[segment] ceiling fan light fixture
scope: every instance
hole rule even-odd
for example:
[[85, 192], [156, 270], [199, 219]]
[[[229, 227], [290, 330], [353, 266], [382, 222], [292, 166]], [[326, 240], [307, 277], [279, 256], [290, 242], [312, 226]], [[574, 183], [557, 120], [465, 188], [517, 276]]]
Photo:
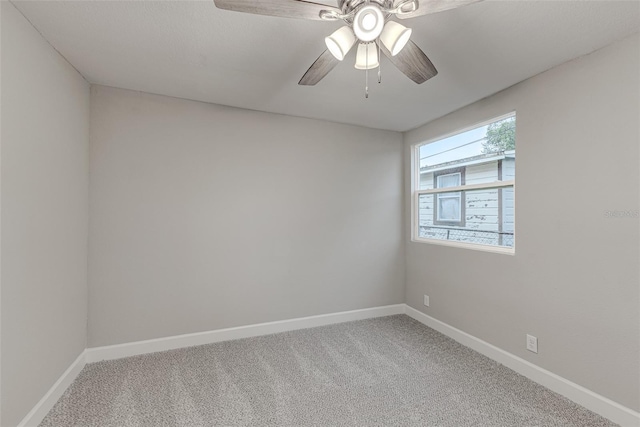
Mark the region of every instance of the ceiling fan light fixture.
[[360, 43], [358, 46], [356, 59], [355, 68], [361, 70], [373, 69], [378, 67], [379, 65], [378, 51], [375, 43]]
[[371, 42], [380, 36], [384, 26], [384, 17], [380, 7], [374, 4], [369, 4], [360, 8], [356, 14], [353, 21], [353, 31], [358, 39], [363, 42]]
[[380, 36], [380, 39], [385, 46], [393, 56], [397, 55], [405, 46], [408, 42], [412, 33], [412, 30], [394, 21], [388, 21], [385, 26]]
[[356, 39], [353, 31], [349, 26], [344, 26], [325, 38], [325, 43], [328, 49], [335, 58], [342, 61], [355, 43]]

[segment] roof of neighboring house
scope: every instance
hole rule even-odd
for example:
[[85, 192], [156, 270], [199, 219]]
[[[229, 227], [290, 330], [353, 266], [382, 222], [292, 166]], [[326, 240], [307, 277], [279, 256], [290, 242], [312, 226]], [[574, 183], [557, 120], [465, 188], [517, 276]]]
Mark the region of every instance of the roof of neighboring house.
[[420, 173], [425, 173], [443, 170], [455, 167], [473, 165], [492, 162], [493, 161], [501, 160], [506, 158], [511, 159], [515, 159], [515, 149], [502, 152], [494, 153], [487, 153], [467, 158], [426, 166], [420, 168]]

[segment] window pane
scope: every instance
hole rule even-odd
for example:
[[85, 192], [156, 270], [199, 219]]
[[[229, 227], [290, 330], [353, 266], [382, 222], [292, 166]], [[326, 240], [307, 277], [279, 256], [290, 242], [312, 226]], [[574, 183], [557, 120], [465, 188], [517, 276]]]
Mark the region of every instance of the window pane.
[[437, 196], [439, 204], [438, 207], [438, 220], [443, 221], [460, 221], [461, 217], [461, 199], [459, 194], [448, 195], [452, 193], [447, 193], [447, 195], [441, 194]]
[[[468, 191], [457, 193], [432, 194], [419, 196], [418, 211], [418, 237], [423, 238], [454, 241], [487, 245], [507, 247], [514, 247], [514, 206], [513, 187], [497, 189], [488, 189]], [[439, 223], [437, 221], [454, 218], [455, 214], [460, 221], [460, 225], [451, 225]], [[435, 208], [435, 199], [439, 205]], [[463, 218], [458, 218], [463, 211]]]
[[418, 189], [434, 189], [434, 176], [438, 181], [437, 187], [453, 186], [444, 183], [456, 178], [447, 178], [445, 174], [448, 169], [456, 169], [465, 168], [465, 185], [468, 185], [515, 179], [515, 131], [516, 119], [514, 115], [501, 120], [459, 134], [426, 144], [418, 146], [419, 168], [419, 176]]
[[461, 173], [456, 173], [454, 174], [442, 175], [438, 176], [438, 188], [453, 187], [461, 185]]

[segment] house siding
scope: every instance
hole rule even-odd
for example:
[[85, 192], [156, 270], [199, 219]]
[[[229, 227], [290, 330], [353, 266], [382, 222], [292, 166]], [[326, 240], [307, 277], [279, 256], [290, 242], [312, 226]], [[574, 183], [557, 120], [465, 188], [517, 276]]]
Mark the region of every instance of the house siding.
[[[418, 200], [419, 208], [419, 220], [420, 237], [492, 245], [513, 246], [514, 216], [514, 191], [512, 187], [502, 189], [487, 189], [467, 191], [464, 200], [464, 207], [465, 217], [464, 226], [441, 226], [434, 223], [435, 195], [421, 195]], [[510, 180], [515, 178], [515, 161], [511, 157], [501, 160], [495, 160], [484, 163], [465, 166], [465, 185], [471, 185], [498, 181], [499, 179]], [[420, 174], [420, 189], [434, 189], [434, 172], [428, 172]], [[509, 233], [501, 238], [501, 233]]]
[[[506, 233], [513, 233], [515, 230], [515, 220], [514, 216], [515, 208], [515, 203], [514, 188], [504, 188], [502, 191], [502, 227], [503, 227], [502, 231]], [[503, 180], [511, 180], [515, 179], [515, 159], [511, 158], [507, 158], [502, 161], [502, 166]], [[513, 236], [511, 236], [511, 240], [513, 240]], [[505, 244], [509, 242], [505, 242]]]

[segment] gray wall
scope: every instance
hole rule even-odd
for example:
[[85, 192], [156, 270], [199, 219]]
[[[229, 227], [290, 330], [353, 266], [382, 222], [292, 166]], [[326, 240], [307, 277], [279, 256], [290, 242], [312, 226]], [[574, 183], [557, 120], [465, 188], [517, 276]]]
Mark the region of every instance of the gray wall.
[[[410, 229], [406, 226], [406, 300], [409, 305], [447, 323], [633, 409], [640, 410], [639, 291], [639, 218], [606, 218], [605, 211], [639, 210], [639, 96], [640, 92], [639, 41], [637, 35], [585, 57], [569, 62], [490, 97], [405, 134], [405, 159], [409, 158], [411, 145], [516, 110], [517, 122], [516, 255], [512, 256], [410, 242]], [[539, 338], [539, 355], [525, 350], [525, 336], [528, 332]], [[422, 294], [430, 295], [430, 308], [422, 306]], [[409, 174], [405, 172], [406, 193], [410, 191]], [[407, 218], [410, 214], [407, 197]]]
[[9, 2], [1, 1], [2, 58], [1, 85], [2, 116], [1, 203], [1, 316], [2, 426], [14, 426], [25, 416], [86, 347], [87, 300], [88, 160], [89, 116], [89, 85], [39, 34]]
[[402, 230], [402, 136], [398, 133], [231, 108], [104, 87], [93, 86], [91, 98], [89, 308], [89, 346], [100, 346], [263, 322], [404, 302], [404, 270]]

